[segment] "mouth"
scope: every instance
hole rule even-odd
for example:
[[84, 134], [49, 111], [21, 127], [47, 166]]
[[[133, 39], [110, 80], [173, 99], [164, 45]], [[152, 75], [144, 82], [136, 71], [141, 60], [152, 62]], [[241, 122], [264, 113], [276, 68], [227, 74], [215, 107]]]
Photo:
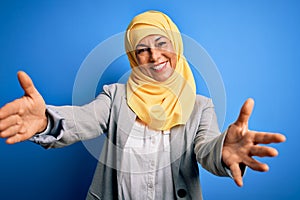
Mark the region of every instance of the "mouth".
[[166, 66], [168, 61], [166, 61], [157, 65], [155, 65], [152, 67], [150, 68], [157, 72], [159, 72], [163, 70]]

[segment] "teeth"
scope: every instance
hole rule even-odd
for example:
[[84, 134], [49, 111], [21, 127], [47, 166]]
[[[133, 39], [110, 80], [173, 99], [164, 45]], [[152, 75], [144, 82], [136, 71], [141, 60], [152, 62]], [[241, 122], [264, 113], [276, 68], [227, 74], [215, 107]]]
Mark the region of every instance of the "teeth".
[[163, 63], [161, 64], [160, 64], [156, 66], [153, 67], [154, 70], [158, 70], [162, 69], [165, 65], [167, 63]]

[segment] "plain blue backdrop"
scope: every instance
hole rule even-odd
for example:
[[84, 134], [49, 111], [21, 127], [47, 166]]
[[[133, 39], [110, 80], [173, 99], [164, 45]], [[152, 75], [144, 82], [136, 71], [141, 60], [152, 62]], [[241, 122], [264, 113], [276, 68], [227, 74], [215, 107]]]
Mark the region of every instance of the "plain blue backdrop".
[[[285, 143], [274, 145], [281, 153], [275, 158], [261, 159], [270, 165], [270, 171], [265, 173], [255, 172], [248, 168], [244, 181], [244, 187], [238, 188], [231, 179], [216, 177], [201, 169], [201, 180], [204, 198], [208, 200], [215, 199], [247, 199], [266, 200], [299, 199], [300, 178], [299, 169], [299, 121], [298, 116], [300, 112], [299, 99], [300, 86], [299, 82], [300, 68], [299, 64], [300, 58], [300, 2], [291, 0], [211, 1], [156, 0], [148, 1], [127, 0], [123, 1], [71, 0], [44, 0], [0, 0], [0, 106], [23, 95], [16, 77], [17, 70], [24, 70], [29, 74], [48, 104], [61, 105], [72, 104], [72, 91], [77, 72], [87, 55], [100, 43], [111, 36], [124, 31], [133, 16], [145, 10], [154, 9], [166, 12], [174, 21], [182, 32], [195, 40], [204, 47], [216, 64], [223, 80], [226, 93], [226, 115], [224, 125], [220, 127], [222, 131], [236, 119], [241, 105], [249, 97], [255, 98], [256, 104], [249, 125], [250, 129], [279, 132], [283, 133], [288, 137]], [[81, 142], [61, 149], [46, 150], [30, 142], [25, 142], [8, 146], [2, 138], [0, 144], [0, 199], [7, 200], [29, 199], [50, 200], [63, 200], [84, 199], [94, 172], [96, 161], [89, 153]], [[110, 73], [107, 74], [99, 85], [116, 81], [129, 67], [125, 56], [112, 64]], [[200, 76], [196, 74], [198, 93], [209, 96], [206, 86]]]

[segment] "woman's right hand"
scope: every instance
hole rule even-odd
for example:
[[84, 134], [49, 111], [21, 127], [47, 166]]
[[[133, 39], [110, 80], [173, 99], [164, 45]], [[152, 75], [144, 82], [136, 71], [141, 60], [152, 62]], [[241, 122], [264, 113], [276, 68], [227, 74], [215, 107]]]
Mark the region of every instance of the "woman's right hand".
[[32, 137], [37, 133], [41, 132], [46, 129], [47, 125], [46, 107], [45, 102], [43, 98], [37, 90], [34, 85], [30, 77], [24, 72], [20, 71], [18, 74], [18, 79], [20, 84], [24, 91], [24, 96], [9, 103], [0, 108], [0, 138], [7, 138], [6, 143], [8, 144], [12, 144], [26, 140]]

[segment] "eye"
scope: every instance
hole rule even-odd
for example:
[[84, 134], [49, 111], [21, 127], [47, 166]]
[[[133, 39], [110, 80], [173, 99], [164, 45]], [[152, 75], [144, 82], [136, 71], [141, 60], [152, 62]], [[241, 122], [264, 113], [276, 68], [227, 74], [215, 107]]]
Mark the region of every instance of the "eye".
[[157, 45], [159, 48], [162, 47], [166, 46], [167, 42], [163, 41], [161, 43], [160, 41]]
[[138, 55], [142, 53], [149, 52], [150, 50], [150, 48], [139, 48], [141, 49], [136, 49], [136, 54]]

